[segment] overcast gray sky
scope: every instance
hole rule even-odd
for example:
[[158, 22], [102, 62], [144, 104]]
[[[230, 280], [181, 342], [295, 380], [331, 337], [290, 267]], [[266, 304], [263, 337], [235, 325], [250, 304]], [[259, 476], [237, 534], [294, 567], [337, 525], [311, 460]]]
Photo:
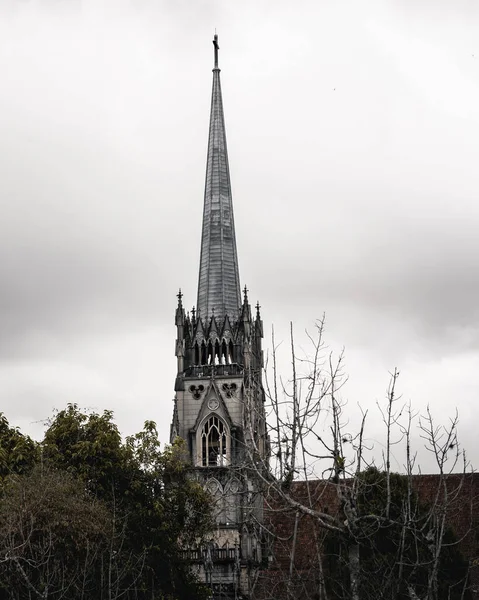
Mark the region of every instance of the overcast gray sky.
[[[249, 286], [251, 301], [260, 300], [266, 332], [274, 322], [279, 338], [286, 338], [290, 319], [300, 332], [326, 311], [328, 340], [332, 348], [345, 347], [349, 382], [342, 395], [368, 409], [383, 398], [391, 368], [400, 367], [402, 396], [422, 412], [428, 404], [441, 420], [460, 410], [462, 442], [477, 465], [476, 428], [479, 421], [479, 166], [479, 3], [475, 0], [342, 0], [244, 0], [240, 2], [140, 0], [0, 0], [0, 42], [0, 403], [10, 422], [39, 438], [43, 419], [70, 401], [94, 409], [113, 408], [122, 433], [138, 431], [145, 419], [157, 420], [162, 440], [168, 440], [175, 374], [174, 319], [177, 288], [183, 288], [187, 308], [195, 304], [213, 57], [211, 39], [216, 27], [218, 34], [241, 280]], [[370, 435], [379, 437], [373, 420]]]

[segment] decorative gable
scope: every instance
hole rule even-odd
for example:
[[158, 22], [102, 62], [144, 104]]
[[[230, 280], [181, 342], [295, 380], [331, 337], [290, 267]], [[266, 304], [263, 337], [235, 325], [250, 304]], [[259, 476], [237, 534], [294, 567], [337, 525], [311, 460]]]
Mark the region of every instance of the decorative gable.
[[203, 397], [203, 401], [194, 426], [191, 431], [196, 432], [200, 427], [205, 419], [212, 413], [217, 414], [230, 428], [233, 424], [231, 417], [218, 386], [217, 382], [212, 379]]

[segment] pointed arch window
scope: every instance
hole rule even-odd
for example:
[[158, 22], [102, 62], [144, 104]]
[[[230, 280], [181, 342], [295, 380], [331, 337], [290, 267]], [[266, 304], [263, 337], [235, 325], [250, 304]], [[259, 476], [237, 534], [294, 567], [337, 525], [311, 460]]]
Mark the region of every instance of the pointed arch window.
[[227, 346], [226, 341], [223, 339], [221, 347], [221, 363], [224, 364], [229, 364], [229, 360]]
[[199, 349], [198, 341], [195, 341], [194, 348], [194, 363], [195, 365], [199, 365], [200, 363], [200, 347]]
[[212, 342], [210, 341], [208, 344], [207, 350], [208, 364], [208, 365], [212, 365], [215, 363], [214, 358], [214, 350]]
[[198, 462], [200, 466], [209, 467], [224, 466], [228, 466], [230, 462], [230, 435], [228, 427], [218, 415], [213, 414], [208, 417], [199, 433], [198, 446], [199, 453]]

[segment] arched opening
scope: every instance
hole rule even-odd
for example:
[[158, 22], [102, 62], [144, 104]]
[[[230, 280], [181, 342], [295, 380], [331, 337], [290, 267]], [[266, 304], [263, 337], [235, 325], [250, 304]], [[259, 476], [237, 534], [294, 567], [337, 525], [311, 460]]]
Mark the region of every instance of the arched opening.
[[194, 345], [194, 365], [199, 365], [200, 363], [200, 353], [199, 348], [197, 340]]
[[199, 465], [206, 467], [228, 466], [230, 460], [230, 437], [228, 429], [224, 422], [216, 415], [211, 415], [205, 422], [199, 434], [200, 438], [198, 446], [200, 450]]
[[222, 363], [225, 364], [229, 364], [230, 360], [229, 362], [227, 347], [226, 342], [223, 338], [223, 340], [221, 348]]
[[230, 363], [234, 363], [235, 362], [234, 357], [234, 349], [232, 341], [230, 341], [228, 346], [229, 350], [229, 361]]
[[203, 365], [207, 364], [207, 354], [206, 345], [204, 341], [202, 341], [201, 348], [201, 364]]
[[208, 359], [207, 364], [209, 365], [213, 365], [214, 363], [214, 357], [213, 346], [211, 342], [211, 340], [208, 344], [207, 351], [207, 355]]
[[218, 340], [216, 340], [215, 345], [215, 350], [214, 363], [217, 364], [221, 364], [220, 346]]

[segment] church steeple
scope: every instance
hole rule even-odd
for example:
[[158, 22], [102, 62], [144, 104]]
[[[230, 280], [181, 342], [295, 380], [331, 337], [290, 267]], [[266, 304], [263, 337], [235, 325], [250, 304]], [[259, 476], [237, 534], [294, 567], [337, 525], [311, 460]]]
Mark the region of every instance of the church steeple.
[[263, 560], [264, 538], [262, 527], [263, 509], [261, 480], [255, 476], [250, 461], [267, 458], [268, 448], [262, 379], [263, 357], [262, 346], [263, 328], [258, 306], [254, 319], [245, 287], [243, 302], [241, 297], [227, 151], [218, 61], [218, 39], [215, 34], [213, 81], [205, 192], [197, 310], [192, 309], [191, 316], [185, 312], [181, 290], [175, 315], [177, 371], [171, 438], [172, 443], [178, 436], [184, 440], [193, 475], [212, 495], [216, 525], [208, 546], [192, 551], [200, 576], [211, 588], [211, 598], [249, 598], [249, 586]]
[[215, 33], [213, 42], [214, 46], [214, 58], [213, 81], [204, 202], [202, 235], [197, 304], [198, 316], [209, 318], [214, 313], [221, 318], [227, 315], [237, 318], [241, 300], [238, 263], [235, 234], [231, 188], [225, 128], [218, 57], [218, 37]]

